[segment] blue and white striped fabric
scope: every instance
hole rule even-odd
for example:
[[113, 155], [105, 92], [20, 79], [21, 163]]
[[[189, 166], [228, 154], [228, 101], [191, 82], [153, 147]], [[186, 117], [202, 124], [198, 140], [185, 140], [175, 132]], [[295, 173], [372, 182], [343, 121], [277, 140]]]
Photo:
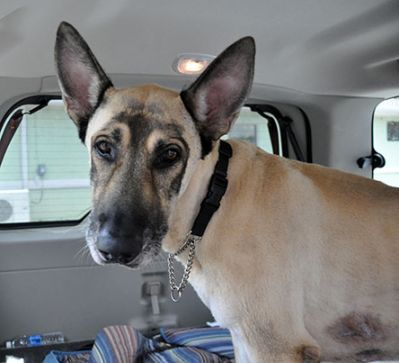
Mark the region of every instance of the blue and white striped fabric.
[[150, 353], [145, 356], [144, 360], [139, 362], [152, 363], [226, 363], [231, 361], [229, 359], [220, 357], [215, 354], [210, 353], [200, 349], [192, 347], [176, 347], [178, 348], [173, 348], [159, 352]]
[[165, 342], [174, 345], [195, 347], [218, 355], [232, 359], [234, 358], [234, 353], [231, 335], [229, 331], [226, 329], [216, 327], [208, 328], [175, 329], [161, 329], [161, 335]]
[[[234, 355], [230, 334], [226, 329], [216, 328], [172, 329], [162, 329], [160, 335], [153, 339], [146, 338], [131, 326], [110, 326], [102, 330], [97, 336], [91, 353], [83, 355], [76, 352], [67, 353], [63, 352], [51, 352], [46, 358], [45, 363], [57, 363], [61, 362], [76, 363], [133, 363], [137, 362], [144, 363], [223, 363], [230, 362]], [[79, 360], [74, 358], [79, 356]]]
[[97, 336], [88, 363], [135, 362], [144, 354], [147, 352], [151, 352], [162, 347], [162, 345], [156, 341], [145, 337], [130, 326], [124, 326], [111, 326], [103, 329]]

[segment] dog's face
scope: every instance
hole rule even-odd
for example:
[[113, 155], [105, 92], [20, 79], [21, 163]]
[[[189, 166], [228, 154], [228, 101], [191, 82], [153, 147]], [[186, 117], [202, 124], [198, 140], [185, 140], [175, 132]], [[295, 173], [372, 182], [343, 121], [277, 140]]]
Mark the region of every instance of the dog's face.
[[197, 165], [212, 149], [216, 141], [229, 130], [249, 92], [253, 76], [254, 54], [254, 43], [252, 38], [243, 38], [224, 51], [188, 89], [180, 93], [153, 85], [122, 89], [115, 89], [82, 37], [70, 24], [62, 23], [58, 30], [55, 51], [56, 66], [60, 85], [67, 112], [78, 127], [80, 137], [87, 147], [90, 155], [93, 205], [87, 239], [92, 256], [97, 263], [120, 263], [134, 268], [158, 254], [164, 237], [168, 230], [169, 218], [179, 197], [185, 190]]
[[111, 89], [106, 92], [103, 100], [90, 121], [85, 136], [85, 142], [90, 153], [91, 165], [91, 182], [93, 190], [93, 208], [90, 227], [88, 233], [92, 254], [97, 262], [114, 261], [135, 266], [150, 258], [159, 252], [161, 241], [168, 228], [168, 216], [176, 198], [184, 188], [186, 171], [194, 168], [195, 162], [201, 158], [201, 143], [192, 122], [187, 122], [190, 117], [185, 110], [177, 93], [154, 86], [143, 86], [135, 88], [119, 90]]

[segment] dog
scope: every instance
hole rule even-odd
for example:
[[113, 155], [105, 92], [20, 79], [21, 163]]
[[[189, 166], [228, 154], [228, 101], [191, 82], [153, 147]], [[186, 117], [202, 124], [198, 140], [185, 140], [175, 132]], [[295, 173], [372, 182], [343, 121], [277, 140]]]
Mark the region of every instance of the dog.
[[221, 137], [229, 131], [249, 93], [254, 73], [255, 43], [251, 37], [242, 38], [223, 51], [189, 87], [180, 93], [152, 84], [116, 90], [79, 32], [69, 24], [61, 23], [56, 36], [55, 61], [62, 96], [69, 116], [76, 124], [90, 155], [93, 207], [86, 239], [93, 258], [99, 264], [117, 263], [135, 268], [151, 260], [163, 249], [173, 254], [179, 251], [177, 258], [188, 266], [189, 280], [202, 300], [210, 309], [216, 320], [231, 331], [237, 362], [318, 362], [322, 360], [352, 362], [399, 358], [399, 190], [371, 180], [332, 169], [285, 159], [265, 152], [244, 141], [228, 140], [233, 156], [228, 155], [227, 187], [201, 238], [195, 240], [187, 238], [208, 194], [210, 181], [220, 157]]

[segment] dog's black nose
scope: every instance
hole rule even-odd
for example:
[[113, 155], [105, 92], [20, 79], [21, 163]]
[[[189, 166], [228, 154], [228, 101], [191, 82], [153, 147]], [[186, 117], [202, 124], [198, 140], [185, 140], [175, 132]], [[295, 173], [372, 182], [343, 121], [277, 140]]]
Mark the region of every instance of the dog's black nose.
[[114, 255], [108, 252], [100, 250], [98, 250], [101, 255], [106, 262], [111, 263], [128, 264], [132, 262], [134, 259], [136, 257], [129, 254], [126, 254]]
[[133, 237], [126, 236], [122, 236], [112, 233], [106, 228], [102, 228], [98, 236], [96, 246], [98, 250], [105, 262], [110, 263], [118, 263], [126, 265], [130, 263], [137, 257], [141, 250], [142, 244], [137, 242]]

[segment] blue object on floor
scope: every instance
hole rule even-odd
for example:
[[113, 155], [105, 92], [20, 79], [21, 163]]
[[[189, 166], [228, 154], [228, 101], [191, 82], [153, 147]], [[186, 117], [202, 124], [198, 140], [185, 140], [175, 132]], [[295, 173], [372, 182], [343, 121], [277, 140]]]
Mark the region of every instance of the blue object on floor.
[[234, 357], [233, 347], [229, 330], [216, 327], [208, 328], [178, 329], [161, 329], [160, 335], [150, 339], [145, 337], [131, 326], [122, 325], [106, 327], [97, 335], [92, 351], [74, 352], [60, 352], [56, 351], [50, 352], [43, 363], [132, 363], [136, 362], [145, 363], [172, 363], [179, 362], [202, 363], [223, 363], [230, 362]]

